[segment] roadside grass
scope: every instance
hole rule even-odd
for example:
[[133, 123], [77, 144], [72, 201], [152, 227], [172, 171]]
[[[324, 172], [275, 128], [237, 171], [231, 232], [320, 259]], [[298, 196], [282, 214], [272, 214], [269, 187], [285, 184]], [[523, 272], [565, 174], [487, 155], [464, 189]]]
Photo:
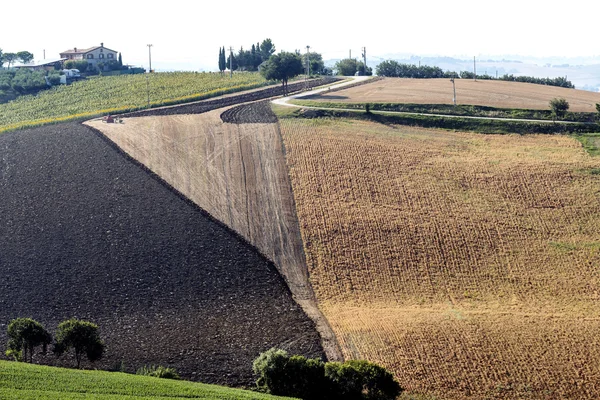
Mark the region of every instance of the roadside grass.
[[250, 391], [185, 381], [178, 381], [114, 372], [77, 370], [35, 365], [15, 362], [0, 361], [0, 398], [4, 400], [52, 400], [57, 399], [74, 400], [85, 399], [108, 400], [126, 399], [131, 400], [147, 400], [158, 399], [165, 400], [192, 399], [255, 400], [284, 399], [284, 398]]
[[[589, 134], [585, 134], [573, 135], [573, 137], [581, 143], [583, 147], [590, 155], [595, 156], [600, 156], [600, 133], [591, 133]], [[593, 171], [589, 173], [596, 175], [600, 174], [600, 170], [596, 172]]]
[[[397, 114], [387, 111], [372, 111], [368, 113], [362, 110], [312, 109], [308, 108], [294, 111], [275, 111], [282, 114], [280, 118], [341, 118], [365, 120], [391, 126], [396, 125], [401, 125], [428, 128], [437, 128], [456, 131], [467, 131], [485, 134], [508, 134], [512, 133], [523, 134], [578, 134], [586, 137], [590, 133], [596, 133], [600, 138], [600, 126], [596, 124], [578, 123], [561, 124], [549, 122], [520, 121], [451, 117], [413, 114]], [[294, 99], [293, 104], [298, 101]]]

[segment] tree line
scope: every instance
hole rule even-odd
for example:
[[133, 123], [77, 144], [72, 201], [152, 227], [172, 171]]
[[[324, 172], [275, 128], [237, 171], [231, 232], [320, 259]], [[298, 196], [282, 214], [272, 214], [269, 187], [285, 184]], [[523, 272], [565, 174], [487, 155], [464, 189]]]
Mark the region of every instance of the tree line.
[[16, 53], [3, 53], [3, 49], [0, 49], [0, 67], [2, 67], [6, 62], [9, 69], [13, 65], [15, 61], [19, 61], [26, 64], [33, 60], [34, 55], [28, 51], [20, 51]]
[[[79, 369], [84, 355], [92, 362], [101, 359], [106, 346], [100, 338], [97, 325], [90, 322], [73, 318], [63, 321], [58, 325], [54, 341], [53, 352], [58, 357], [73, 349], [77, 367]], [[32, 362], [35, 348], [42, 346], [42, 353], [46, 353], [48, 346], [53, 343], [52, 335], [44, 328], [42, 324], [30, 318], [16, 318], [9, 323], [7, 330], [9, 340], [7, 347], [6, 355], [16, 361]]]
[[459, 77], [465, 79], [496, 80], [522, 82], [569, 88], [575, 88], [572, 82], [563, 77], [551, 78], [540, 78], [528, 76], [517, 76], [506, 74], [497, 78], [486, 74], [475, 76], [474, 72], [466, 71], [462, 71], [458, 73], [454, 71], [444, 71], [439, 67], [423, 65], [424, 66], [417, 66], [413, 64], [407, 64], [399, 63], [393, 60], [385, 60], [375, 67], [377, 76], [424, 79], [439, 78], [450, 78]]

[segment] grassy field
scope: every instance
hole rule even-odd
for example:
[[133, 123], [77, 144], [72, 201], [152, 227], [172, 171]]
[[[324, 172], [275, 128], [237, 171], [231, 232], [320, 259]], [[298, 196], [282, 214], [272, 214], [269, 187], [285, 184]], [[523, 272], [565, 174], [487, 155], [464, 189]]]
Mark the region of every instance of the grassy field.
[[[475, 81], [464, 79], [456, 79], [456, 93], [457, 103], [461, 105], [475, 105], [516, 109], [534, 109], [545, 110], [549, 109], [549, 101], [558, 97], [566, 98], [570, 105], [570, 111], [579, 112], [596, 112], [595, 104], [600, 102], [600, 93], [572, 89], [515, 82], [493, 81]], [[320, 102], [341, 102], [346, 103], [359, 102], [382, 103], [441, 104], [452, 104], [453, 94], [452, 83], [447, 79], [415, 79], [387, 78], [375, 82], [311, 98]]]
[[14, 101], [0, 105], [0, 132], [50, 123], [84, 119], [107, 114], [139, 109], [147, 107], [149, 99], [151, 106], [157, 106], [199, 100], [220, 95], [258, 87], [269, 84], [259, 73], [240, 73], [233, 76], [209, 73], [175, 72], [173, 73], [163, 73], [98, 77], [80, 81], [68, 86], [62, 85], [34, 96], [23, 96]]
[[4, 400], [53, 400], [57, 399], [72, 400], [88, 399], [103, 400], [115, 400], [119, 399], [140, 400], [162, 399], [166, 400], [187, 399], [258, 400], [285, 399], [281, 397], [267, 395], [254, 392], [218, 386], [148, 377], [122, 373], [98, 371], [87, 371], [41, 366], [22, 363], [0, 361], [0, 398]]
[[334, 329], [346, 358], [367, 358], [393, 370], [401, 384], [413, 392], [449, 398], [597, 398], [600, 394], [600, 338], [600, 312], [597, 307], [600, 291], [600, 201], [599, 159], [591, 157], [575, 139], [562, 136], [526, 135], [491, 136], [377, 124], [369, 121], [321, 119], [285, 119], [280, 122], [311, 278], [320, 307]]

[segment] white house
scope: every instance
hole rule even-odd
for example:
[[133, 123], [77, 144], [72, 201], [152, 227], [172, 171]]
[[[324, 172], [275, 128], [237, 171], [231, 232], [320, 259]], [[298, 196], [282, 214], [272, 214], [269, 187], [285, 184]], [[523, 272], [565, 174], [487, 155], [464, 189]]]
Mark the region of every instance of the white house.
[[107, 48], [101, 42], [100, 46], [97, 46], [85, 49], [74, 48], [60, 53], [61, 58], [69, 60], [84, 60], [88, 62], [90, 68], [95, 68], [99, 62], [106, 63], [111, 60], [118, 61], [118, 52]]

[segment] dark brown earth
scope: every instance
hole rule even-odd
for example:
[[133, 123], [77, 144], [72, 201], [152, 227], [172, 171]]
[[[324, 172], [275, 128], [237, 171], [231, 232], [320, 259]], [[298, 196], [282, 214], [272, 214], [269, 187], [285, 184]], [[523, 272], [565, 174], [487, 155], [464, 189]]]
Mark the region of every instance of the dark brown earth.
[[223, 122], [237, 124], [260, 123], [277, 123], [278, 119], [271, 107], [271, 103], [268, 101], [260, 101], [258, 102], [244, 104], [230, 108], [223, 112], [220, 116]]
[[[243, 92], [219, 97], [215, 99], [206, 100], [180, 105], [144, 110], [123, 114], [124, 117], [163, 116], [170, 115], [197, 114], [242, 103], [257, 101], [283, 95], [283, 90], [282, 86], [270, 86], [270, 87]], [[288, 93], [298, 92], [307, 88], [311, 88], [335, 82], [341, 79], [333, 77], [325, 77], [323, 78], [313, 79], [306, 82], [302, 81], [288, 84]]]
[[[98, 324], [107, 346], [105, 357], [93, 367], [109, 369], [123, 362], [131, 372], [146, 363], [174, 366], [184, 378], [238, 386], [252, 385], [251, 361], [261, 352], [274, 346], [311, 357], [323, 355], [319, 336], [313, 323], [293, 300], [288, 288], [272, 264], [243, 240], [111, 144], [100, 133], [74, 122], [0, 135], [0, 348], [0, 353], [5, 353], [6, 325], [14, 317], [31, 317], [41, 322], [52, 332], [62, 319], [73, 317], [88, 319]], [[74, 366], [74, 360], [67, 358], [57, 363]], [[54, 364], [53, 356], [36, 360]]]

